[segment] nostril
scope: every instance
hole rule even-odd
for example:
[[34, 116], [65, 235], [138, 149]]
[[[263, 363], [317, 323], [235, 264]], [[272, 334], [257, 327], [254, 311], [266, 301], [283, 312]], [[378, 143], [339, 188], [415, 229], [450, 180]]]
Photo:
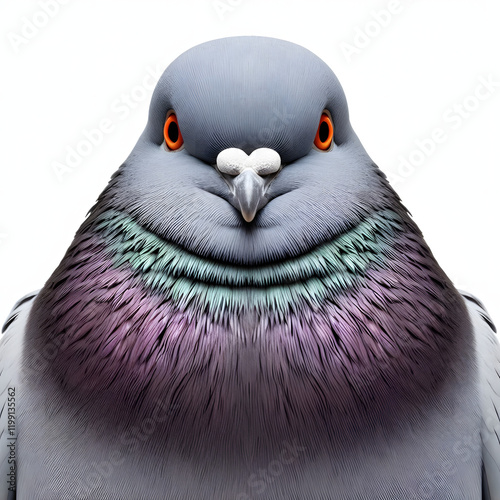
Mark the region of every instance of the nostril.
[[219, 153], [216, 160], [217, 169], [224, 174], [235, 176], [240, 174], [245, 170], [250, 169], [261, 176], [266, 176], [278, 172], [281, 167], [281, 157], [275, 150], [268, 148], [260, 148], [255, 150], [248, 156], [243, 150], [236, 148], [227, 148]]
[[274, 150], [269, 148], [260, 148], [253, 151], [249, 157], [252, 163], [252, 166], [257, 173], [262, 176], [268, 175], [277, 172], [281, 167], [281, 158], [279, 154]]
[[217, 157], [216, 162], [217, 167], [220, 172], [226, 174], [234, 176], [238, 175], [246, 168], [249, 158], [243, 150], [236, 148], [229, 148], [220, 152]]

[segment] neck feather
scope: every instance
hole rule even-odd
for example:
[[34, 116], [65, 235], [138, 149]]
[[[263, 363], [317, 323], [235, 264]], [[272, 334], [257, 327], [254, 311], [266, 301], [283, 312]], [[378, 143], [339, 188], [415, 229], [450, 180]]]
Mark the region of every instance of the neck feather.
[[201, 258], [157, 237], [120, 212], [106, 211], [81, 228], [67, 254], [37, 298], [30, 320], [30, 344], [35, 350], [54, 344], [58, 354], [49, 371], [53, 380], [79, 395], [105, 393], [125, 407], [147, 409], [161, 397], [163, 406], [179, 408], [176, 414], [182, 420], [224, 426], [228, 419], [273, 427], [326, 418], [327, 413], [363, 417], [360, 407], [376, 412], [391, 406], [417, 405], [445, 381], [466, 337], [466, 315], [461, 298], [434, 259], [412, 221], [390, 211], [379, 212], [345, 234], [296, 258], [257, 268], [220, 263]]

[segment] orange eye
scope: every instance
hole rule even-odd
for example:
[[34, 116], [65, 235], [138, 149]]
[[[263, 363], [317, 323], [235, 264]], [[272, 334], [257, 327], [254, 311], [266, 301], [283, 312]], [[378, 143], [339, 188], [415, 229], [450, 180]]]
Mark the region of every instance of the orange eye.
[[183, 140], [175, 113], [173, 113], [168, 116], [164, 126], [164, 135], [165, 141], [167, 145], [170, 150], [178, 150], [183, 144]]
[[332, 143], [334, 130], [332, 121], [330, 117], [325, 113], [323, 113], [320, 120], [316, 136], [314, 141], [314, 145], [321, 150], [325, 150], [329, 149]]

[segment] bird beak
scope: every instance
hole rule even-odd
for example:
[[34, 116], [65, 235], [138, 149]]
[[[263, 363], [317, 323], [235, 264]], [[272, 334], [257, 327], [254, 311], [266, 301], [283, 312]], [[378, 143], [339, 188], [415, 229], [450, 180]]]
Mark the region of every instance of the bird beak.
[[249, 222], [253, 220], [258, 210], [264, 206], [267, 201], [265, 197], [265, 180], [257, 174], [251, 169], [247, 169], [235, 177], [232, 181], [234, 197], [245, 221]]
[[246, 222], [251, 222], [258, 211], [266, 205], [269, 200], [266, 195], [268, 187], [281, 168], [281, 158], [277, 152], [268, 148], [260, 148], [255, 150], [248, 156], [243, 150], [236, 148], [229, 148], [220, 152], [216, 161], [216, 168], [229, 186], [232, 196], [229, 201], [236, 208], [240, 211]]

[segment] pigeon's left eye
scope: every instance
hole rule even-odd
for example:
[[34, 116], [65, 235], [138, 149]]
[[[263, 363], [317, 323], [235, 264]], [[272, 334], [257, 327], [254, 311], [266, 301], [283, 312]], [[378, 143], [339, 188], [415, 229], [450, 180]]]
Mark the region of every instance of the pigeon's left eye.
[[170, 150], [178, 150], [183, 144], [183, 140], [175, 113], [170, 113], [167, 117], [164, 127], [164, 136], [165, 142], [167, 146]]
[[332, 121], [330, 117], [327, 113], [323, 112], [322, 116], [321, 116], [318, 128], [314, 142], [314, 144], [318, 149], [323, 150], [328, 150], [332, 144], [333, 136], [334, 129]]

